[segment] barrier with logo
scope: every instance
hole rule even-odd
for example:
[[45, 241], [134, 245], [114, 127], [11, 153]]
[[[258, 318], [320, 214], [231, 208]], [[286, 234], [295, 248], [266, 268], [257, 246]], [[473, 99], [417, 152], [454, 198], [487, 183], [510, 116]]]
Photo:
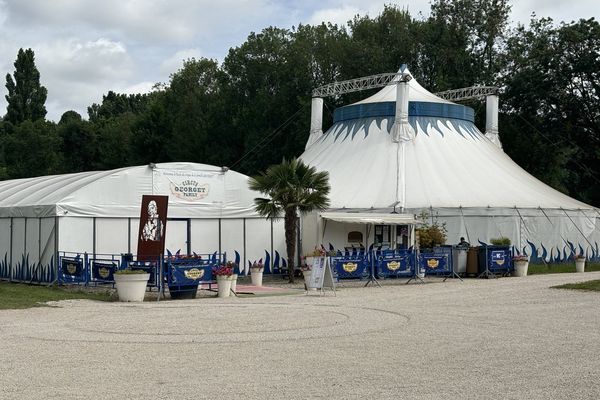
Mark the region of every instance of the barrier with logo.
[[104, 259], [91, 259], [89, 263], [91, 267], [91, 273], [90, 282], [109, 283], [114, 282], [114, 273], [119, 269], [119, 265], [116, 260]]
[[452, 270], [451, 263], [448, 261], [452, 258], [448, 254], [438, 253], [421, 253], [419, 256], [419, 265], [421, 269], [425, 271], [425, 274], [446, 275], [452, 274]]
[[512, 249], [508, 246], [480, 246], [478, 254], [478, 260], [480, 276], [482, 275], [487, 276], [487, 272], [497, 275], [509, 275], [513, 269], [512, 254]]
[[361, 279], [369, 277], [370, 259], [365, 256], [358, 256], [356, 257], [332, 257], [332, 262], [334, 266], [334, 274], [336, 279]]
[[87, 255], [79, 255], [81, 254], [70, 255], [62, 254], [59, 259], [59, 263], [58, 278], [59, 282], [64, 283], [87, 284], [89, 277], [89, 269], [87, 261]]
[[404, 277], [414, 275], [415, 255], [412, 250], [401, 249], [403, 250], [388, 250], [381, 252], [381, 255], [377, 259], [377, 273], [378, 277], [388, 278], [391, 277]]

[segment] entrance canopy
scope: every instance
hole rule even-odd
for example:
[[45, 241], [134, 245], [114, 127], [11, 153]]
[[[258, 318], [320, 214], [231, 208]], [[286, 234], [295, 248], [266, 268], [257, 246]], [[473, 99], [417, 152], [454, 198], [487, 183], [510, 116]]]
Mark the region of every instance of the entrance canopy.
[[414, 225], [422, 223], [416, 219], [413, 214], [374, 213], [335, 212], [326, 212], [319, 215], [324, 220], [328, 220], [345, 223], [369, 224], [386, 225]]

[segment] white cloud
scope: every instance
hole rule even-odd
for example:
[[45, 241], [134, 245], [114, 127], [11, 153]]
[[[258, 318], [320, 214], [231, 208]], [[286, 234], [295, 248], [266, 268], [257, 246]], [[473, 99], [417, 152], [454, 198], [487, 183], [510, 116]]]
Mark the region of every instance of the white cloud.
[[160, 66], [159, 70], [162, 75], [168, 76], [176, 72], [183, 67], [183, 61], [191, 58], [195, 58], [197, 59], [201, 57], [201, 50], [197, 48], [191, 48], [189, 49], [185, 49], [178, 51], [174, 54], [168, 58], [163, 61]]
[[155, 82], [144, 81], [116, 90], [120, 93], [131, 94], [143, 94], [152, 92], [154, 88]]
[[39, 44], [36, 53], [36, 64], [41, 73], [42, 84], [48, 88], [48, 119], [58, 120], [64, 111], [72, 109], [84, 115], [86, 108], [94, 102], [98, 102], [107, 91], [127, 87], [130, 79], [134, 77], [135, 65], [123, 44], [103, 38], [92, 41], [82, 42], [75, 39], [63, 40]]
[[[40, 70], [42, 83], [50, 90], [47, 102], [48, 118], [56, 120], [67, 110], [74, 109], [86, 116], [86, 107], [99, 100], [109, 90], [131, 93], [136, 90], [147, 92], [155, 82], [167, 82], [170, 75], [180, 68], [184, 59], [201, 56], [223, 60], [230, 48], [241, 45], [251, 31], [257, 32], [268, 26], [287, 28], [300, 23], [319, 23], [323, 20], [343, 25], [357, 14], [375, 17], [382, 11], [386, 2], [408, 10], [414, 18], [420, 14], [429, 15], [430, 0], [305, 0], [301, 1], [251, 0], [113, 0], [0, 0], [0, 76], [13, 72], [13, 63], [19, 48], [32, 48], [36, 55], [36, 64]], [[512, 20], [527, 23], [531, 12], [535, 10], [538, 16], [551, 16], [557, 21], [600, 16], [600, 11], [595, 0], [573, 0], [567, 8], [560, 0], [513, 0]], [[4, 95], [6, 91], [3, 84], [0, 90], [0, 115], [4, 114], [6, 106]]]
[[359, 8], [351, 6], [346, 6], [339, 8], [332, 8], [319, 10], [312, 14], [309, 20], [309, 24], [317, 25], [323, 22], [328, 22], [342, 26], [346, 25], [348, 21], [352, 20], [358, 13], [359, 15], [361, 11]]

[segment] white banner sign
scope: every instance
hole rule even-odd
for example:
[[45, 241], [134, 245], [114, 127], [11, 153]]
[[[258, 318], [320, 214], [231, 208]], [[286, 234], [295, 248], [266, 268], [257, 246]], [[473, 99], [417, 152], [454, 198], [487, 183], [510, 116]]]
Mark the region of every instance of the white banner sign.
[[197, 171], [167, 170], [155, 169], [153, 187], [155, 194], [168, 194], [171, 199], [179, 202], [206, 203], [210, 203], [221, 202], [224, 197], [224, 191], [223, 174], [215, 171]]

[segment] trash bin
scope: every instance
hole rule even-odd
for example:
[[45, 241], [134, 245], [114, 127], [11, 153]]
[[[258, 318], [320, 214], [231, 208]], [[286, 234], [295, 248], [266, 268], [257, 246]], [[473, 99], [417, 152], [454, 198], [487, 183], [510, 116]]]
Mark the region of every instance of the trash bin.
[[468, 248], [459, 246], [453, 248], [452, 255], [453, 261], [452, 259], [453, 264], [454, 272], [460, 275], [465, 274], [467, 270], [467, 252]]
[[472, 247], [467, 250], [466, 270], [465, 272], [467, 276], [476, 276], [478, 273], [478, 247]]

